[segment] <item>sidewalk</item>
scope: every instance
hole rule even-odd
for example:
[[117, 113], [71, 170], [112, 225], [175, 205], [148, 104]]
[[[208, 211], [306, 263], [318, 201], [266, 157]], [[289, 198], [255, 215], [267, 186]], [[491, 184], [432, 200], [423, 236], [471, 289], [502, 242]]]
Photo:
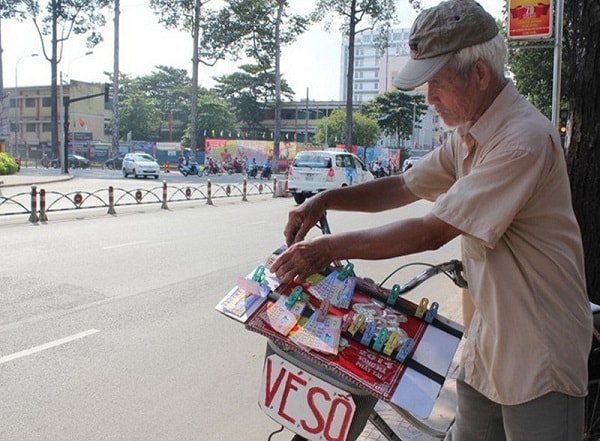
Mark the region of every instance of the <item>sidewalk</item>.
[[0, 175], [0, 190], [5, 187], [26, 186], [43, 184], [47, 183], [65, 181], [73, 179], [73, 176], [68, 174], [62, 174], [60, 169], [47, 169], [23, 168], [18, 172], [11, 175]]

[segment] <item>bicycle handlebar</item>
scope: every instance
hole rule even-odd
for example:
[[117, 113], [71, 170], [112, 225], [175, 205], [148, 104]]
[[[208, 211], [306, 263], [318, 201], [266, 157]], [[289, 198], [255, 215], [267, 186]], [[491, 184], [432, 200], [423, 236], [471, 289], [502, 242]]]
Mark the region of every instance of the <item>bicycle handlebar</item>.
[[[463, 265], [461, 261], [455, 259], [435, 265], [423, 264], [431, 266], [417, 275], [404, 284], [400, 286], [400, 295], [405, 294], [414, 289], [430, 278], [441, 273], [446, 274], [459, 288], [467, 288], [468, 284], [462, 275]], [[327, 218], [327, 212], [324, 212], [316, 225], [321, 230], [322, 234], [331, 234], [331, 230]], [[406, 265], [397, 269], [388, 276], [384, 281], [379, 284], [380, 287], [392, 274], [408, 265]], [[344, 266], [338, 261], [333, 261], [334, 266], [339, 267]]]

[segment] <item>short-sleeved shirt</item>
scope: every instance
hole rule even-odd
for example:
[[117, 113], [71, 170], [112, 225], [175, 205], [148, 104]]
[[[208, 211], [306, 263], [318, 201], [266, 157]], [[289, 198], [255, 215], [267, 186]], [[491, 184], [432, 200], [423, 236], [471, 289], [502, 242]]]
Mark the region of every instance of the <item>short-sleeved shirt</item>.
[[551, 123], [520, 95], [511, 81], [480, 118], [470, 127], [456, 128], [444, 144], [420, 160], [404, 176], [406, 184], [415, 195], [434, 202], [432, 214], [462, 231], [461, 241], [462, 257], [475, 310], [463, 351], [462, 361], [466, 382], [493, 401], [507, 405], [524, 403], [553, 391], [575, 396], [585, 396], [587, 388], [587, 359], [591, 344], [592, 320], [586, 289], [583, 254], [580, 231], [573, 212], [569, 181], [558, 133]]

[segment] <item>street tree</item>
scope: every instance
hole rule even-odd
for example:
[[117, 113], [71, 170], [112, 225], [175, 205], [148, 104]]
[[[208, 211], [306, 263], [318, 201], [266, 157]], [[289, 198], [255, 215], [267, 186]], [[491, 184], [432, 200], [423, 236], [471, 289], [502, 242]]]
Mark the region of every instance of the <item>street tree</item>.
[[[86, 48], [92, 48], [102, 41], [100, 30], [106, 22], [103, 10], [112, 4], [112, 0], [50, 0], [43, 2], [36, 0], [23, 0], [26, 10], [26, 16], [31, 19], [38, 33], [44, 57], [49, 61], [51, 68], [51, 95], [50, 99], [51, 115], [51, 138], [52, 148], [55, 153], [59, 147], [58, 113], [58, 66], [62, 59], [64, 42], [68, 40], [72, 35], [81, 35], [86, 37]], [[66, 172], [66, 162], [63, 166], [63, 172]]]
[[4, 92], [3, 64], [2, 35], [2, 20], [17, 18], [16, 19], [22, 20], [25, 16], [23, 0], [0, 0], [0, 144], [4, 145], [6, 140], [9, 136], [10, 132], [10, 126], [8, 118], [9, 105], [8, 104], [8, 97]]
[[354, 55], [355, 39], [358, 34], [369, 30], [373, 31], [378, 46], [383, 49], [388, 46], [389, 33], [396, 11], [395, 0], [318, 0], [311, 18], [316, 21], [324, 21], [327, 29], [331, 23], [330, 18], [333, 14], [339, 16], [343, 19], [341, 30], [348, 39], [348, 59], [346, 77], [346, 126], [345, 145], [348, 152], [353, 144], [352, 133], [353, 88], [354, 68]]
[[508, 67], [513, 76], [516, 85], [520, 93], [522, 94], [548, 118], [552, 117], [553, 61], [553, 51], [552, 47], [544, 47], [543, 43], [538, 42], [532, 43], [525, 41], [517, 41], [513, 40], [509, 42]]
[[208, 1], [203, 2], [200, 0], [150, 0], [150, 6], [159, 18], [159, 22], [163, 24], [168, 28], [184, 30], [191, 33], [192, 37], [192, 66], [191, 95], [190, 99], [191, 105], [191, 130], [192, 134], [191, 138], [192, 142], [191, 146], [192, 154], [196, 156], [197, 147], [196, 143], [198, 126], [196, 126], [198, 110], [198, 99], [199, 87], [198, 72], [200, 60], [199, 51], [200, 30], [201, 22], [201, 9]]
[[[333, 147], [337, 144], [346, 143], [347, 129], [347, 118], [345, 110], [337, 109], [331, 112], [329, 116], [320, 119], [317, 124], [315, 135], [315, 142], [326, 145], [328, 147]], [[376, 121], [369, 116], [358, 113], [353, 113], [351, 117], [352, 121], [352, 131], [351, 136], [354, 145], [368, 147], [375, 145], [381, 132], [381, 130]]]
[[[302, 33], [306, 30], [309, 23], [307, 18], [297, 14], [293, 15], [288, 14], [286, 10], [288, 4], [287, 0], [226, 0], [224, 7], [217, 11], [209, 12], [202, 25], [201, 56], [205, 59], [217, 60], [227, 57], [237, 60], [244, 58], [252, 60], [253, 64], [262, 68], [262, 73], [269, 75], [274, 71], [275, 102], [274, 155], [278, 157], [281, 132], [281, 81], [280, 62], [281, 48], [292, 43]], [[275, 167], [279, 164], [275, 161]]]
[[[199, 109], [197, 126], [199, 127], [198, 135], [199, 139], [197, 141], [198, 145], [202, 145], [207, 137], [212, 137], [216, 136], [225, 137], [231, 137], [237, 135], [239, 129], [234, 112], [230, 108], [229, 104], [220, 98], [212, 91], [207, 91], [199, 95], [199, 99], [198, 108]], [[190, 138], [191, 134], [190, 125], [188, 125], [182, 138], [182, 145], [186, 147], [190, 146], [191, 142]]]
[[[228, 101], [234, 110], [236, 117], [251, 131], [259, 131], [263, 129], [261, 123], [264, 119], [265, 111], [269, 107], [269, 103], [274, 101], [275, 89], [275, 74], [273, 70], [264, 72], [263, 66], [253, 64], [240, 66], [238, 72], [215, 78], [216, 82], [215, 89], [218, 96]], [[293, 98], [293, 92], [285, 80], [281, 80], [281, 94], [289, 99]]]
[[425, 96], [418, 94], [410, 94], [397, 90], [380, 93], [378, 96], [366, 104], [365, 109], [365, 113], [376, 120], [384, 135], [396, 138], [399, 146], [399, 140], [406, 140], [413, 138], [415, 128], [420, 128], [422, 117], [427, 111], [428, 107], [425, 103]]
[[[155, 71], [148, 75], [139, 77], [134, 80], [133, 85], [137, 91], [141, 92], [147, 97], [152, 99], [159, 111], [163, 122], [163, 126], [168, 126], [169, 136], [169, 141], [180, 138], [183, 134], [183, 129], [189, 125], [191, 104], [190, 98], [191, 82], [186, 70], [162, 65], [157, 65]], [[184, 124], [177, 126], [174, 125], [174, 121], [182, 121]], [[198, 94], [202, 93], [200, 88]]]
[[600, 8], [597, 0], [584, 0], [577, 2], [565, 2], [565, 52], [567, 62], [566, 89], [567, 99], [566, 106], [569, 112], [568, 132], [565, 141], [568, 168], [571, 181], [574, 208], [581, 229], [585, 256], [585, 263], [588, 292], [594, 301], [600, 301], [600, 238], [598, 234], [600, 217], [600, 131], [598, 121], [600, 117], [600, 86], [597, 81], [600, 76]]
[[138, 91], [133, 91], [120, 99], [120, 125], [121, 133], [127, 133], [134, 139], [152, 141], [158, 141], [162, 117], [160, 112], [156, 105], [155, 100]]

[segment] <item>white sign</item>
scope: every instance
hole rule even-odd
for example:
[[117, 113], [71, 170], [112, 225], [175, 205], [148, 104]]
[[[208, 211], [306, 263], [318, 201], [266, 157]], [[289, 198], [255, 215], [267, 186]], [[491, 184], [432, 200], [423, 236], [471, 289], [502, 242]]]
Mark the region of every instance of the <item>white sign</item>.
[[298, 435], [313, 441], [344, 441], [348, 433], [356, 407], [351, 394], [328, 383], [316, 377], [288, 362], [276, 354], [272, 354], [265, 361], [259, 401], [260, 408], [274, 420]]

